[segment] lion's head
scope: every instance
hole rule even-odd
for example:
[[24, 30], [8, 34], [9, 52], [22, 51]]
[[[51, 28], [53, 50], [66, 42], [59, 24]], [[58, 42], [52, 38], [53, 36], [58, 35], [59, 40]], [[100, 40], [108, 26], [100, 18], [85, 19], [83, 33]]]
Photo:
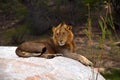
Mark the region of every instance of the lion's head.
[[53, 40], [56, 45], [63, 46], [72, 42], [73, 40], [73, 36], [74, 38], [72, 31], [72, 27], [68, 25], [64, 24], [66, 23], [62, 23], [60, 24], [56, 27], [54, 27], [52, 28], [53, 34]]

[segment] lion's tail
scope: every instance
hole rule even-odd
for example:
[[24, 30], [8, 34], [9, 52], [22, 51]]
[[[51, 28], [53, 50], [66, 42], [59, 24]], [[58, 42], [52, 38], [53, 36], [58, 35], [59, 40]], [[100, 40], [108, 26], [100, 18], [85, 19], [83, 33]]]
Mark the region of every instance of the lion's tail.
[[42, 53], [32, 53], [24, 51], [20, 50], [22, 49], [17, 48], [15, 52], [16, 52], [16, 56], [17, 55], [20, 57], [38, 57], [42, 55]]

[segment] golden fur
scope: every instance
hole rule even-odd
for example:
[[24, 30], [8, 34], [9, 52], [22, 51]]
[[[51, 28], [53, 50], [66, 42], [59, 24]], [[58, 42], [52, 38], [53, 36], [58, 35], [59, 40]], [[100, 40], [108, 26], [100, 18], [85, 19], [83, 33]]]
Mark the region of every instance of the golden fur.
[[32, 41], [23, 43], [21, 45], [20, 44], [16, 50], [16, 54], [21, 57], [37, 57], [52, 58], [56, 56], [62, 56], [74, 59], [79, 61], [86, 65], [92, 65], [92, 62], [91, 62], [86, 58], [83, 56], [79, 54], [75, 53], [75, 45], [74, 40], [73, 42], [74, 36], [72, 31], [72, 27], [68, 25], [64, 24], [60, 24], [56, 27], [54, 27], [52, 28], [53, 34], [53, 36], [51, 38], [47, 39], [40, 40], [36, 41]]
[[71, 52], [75, 52], [75, 45], [73, 40], [74, 36], [72, 32], [72, 27], [65, 24], [60, 24], [55, 28], [54, 26], [52, 30], [53, 30], [53, 37], [52, 38], [55, 45], [62, 46], [66, 46], [66, 48], [68, 48]]

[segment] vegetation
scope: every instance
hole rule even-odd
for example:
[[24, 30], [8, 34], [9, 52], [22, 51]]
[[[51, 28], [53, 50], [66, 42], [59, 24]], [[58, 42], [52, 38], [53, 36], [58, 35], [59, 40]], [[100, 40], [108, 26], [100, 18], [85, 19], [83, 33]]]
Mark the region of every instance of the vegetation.
[[[100, 20], [98, 17], [98, 22], [102, 33], [98, 40], [99, 44], [98, 46], [99, 46], [101, 50], [98, 50], [98, 55], [97, 60], [98, 58], [97, 62], [94, 56], [93, 57], [93, 59], [92, 57], [94, 63], [98, 68], [99, 73], [100, 72], [99, 67], [100, 69], [103, 65], [102, 62], [104, 54], [104, 46], [106, 43], [106, 39], [109, 39], [112, 43], [113, 41], [113, 35], [111, 34], [113, 30], [115, 36], [114, 38], [118, 39], [118, 38], [115, 27], [112, 15], [110, 2], [109, 1], [107, 2], [106, 0], [105, 4], [106, 12], [105, 10], [105, 15], [98, 14], [100, 15]], [[88, 14], [87, 25], [87, 29], [84, 30], [85, 33], [88, 38], [88, 47], [90, 48], [90, 52], [88, 52], [92, 54], [92, 55], [96, 55], [94, 52], [93, 47], [94, 45], [92, 44], [93, 42], [92, 26], [91, 16], [90, 7], [94, 7], [89, 3], [87, 4], [88, 8]], [[108, 73], [104, 74], [104, 77], [107, 79], [114, 80], [118, 80], [120, 77], [116, 75], [120, 74], [119, 73], [119, 70], [113, 69], [110, 71], [111, 74]], [[96, 80], [97, 80], [98, 75], [97, 77], [96, 75]], [[93, 73], [94, 75], [94, 70]], [[87, 47], [86, 49], [88, 49]], [[114, 76], [115, 75], [117, 76]]]
[[1, 5], [0, 9], [0, 13], [5, 16], [10, 16], [15, 17], [19, 19], [24, 18], [26, 16], [27, 12], [27, 11], [26, 7], [19, 2], [19, 0], [1, 0], [0, 3], [0, 7]]
[[105, 75], [103, 72], [103, 74], [106, 79], [107, 80], [119, 80], [120, 78], [119, 73], [120, 75], [120, 70], [118, 69], [116, 69], [112, 68], [114, 69], [109, 69], [110, 72], [107, 72]]
[[3, 33], [5, 37], [4, 40], [5, 38], [6, 43], [3, 45], [17, 45], [25, 41], [24, 37], [28, 32], [29, 34], [29, 30], [26, 25], [18, 25], [17, 28], [15, 28], [9, 29], [4, 31]]

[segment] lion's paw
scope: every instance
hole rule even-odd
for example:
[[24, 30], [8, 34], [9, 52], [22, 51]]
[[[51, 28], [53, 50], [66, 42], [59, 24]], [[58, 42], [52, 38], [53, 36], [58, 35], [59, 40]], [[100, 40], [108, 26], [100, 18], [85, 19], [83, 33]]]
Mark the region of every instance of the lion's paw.
[[93, 66], [93, 63], [85, 57], [81, 55], [79, 58], [79, 61], [85, 65], [88, 66]]

